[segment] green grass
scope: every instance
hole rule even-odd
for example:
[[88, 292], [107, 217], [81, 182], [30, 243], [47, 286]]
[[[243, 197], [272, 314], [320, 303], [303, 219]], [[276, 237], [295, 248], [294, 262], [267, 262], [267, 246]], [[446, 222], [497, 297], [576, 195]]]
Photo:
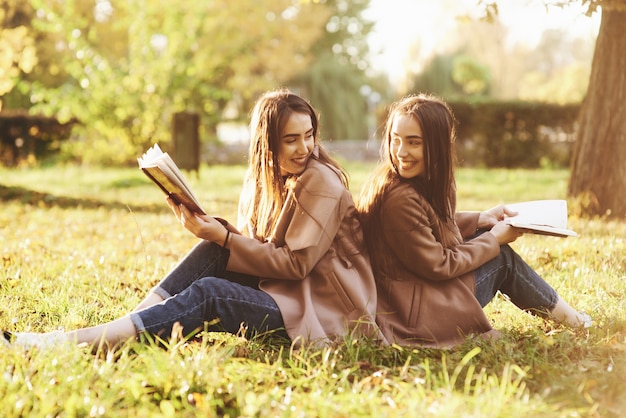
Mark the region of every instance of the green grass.
[[[0, 347], [0, 410], [3, 416], [316, 416], [325, 417], [382, 416], [519, 417], [620, 416], [626, 409], [626, 223], [570, 218], [570, 225], [581, 237], [565, 239], [526, 235], [512, 245], [573, 305], [592, 314], [596, 322], [591, 330], [573, 331], [522, 313], [501, 297], [495, 300], [485, 309], [494, 326], [505, 334], [495, 344], [474, 339], [451, 351], [378, 346], [371, 342], [349, 339], [333, 348], [295, 350], [256, 338], [250, 341], [230, 335], [203, 333], [197, 341], [186, 343], [174, 338], [166, 347], [130, 342], [116, 350], [93, 353], [83, 347], [65, 347], [27, 352]], [[89, 169], [76, 166], [34, 169], [0, 169], [0, 263], [0, 328], [12, 331], [46, 331], [99, 324], [128, 313], [194, 243], [196, 239], [180, 227], [164, 202], [164, 195], [136, 169]], [[482, 210], [504, 202], [549, 198], [565, 198], [568, 171], [466, 170], [458, 172], [459, 210]], [[189, 175], [190, 182], [208, 211], [235, 221], [237, 200], [244, 167], [202, 167], [199, 178]], [[353, 191], [358, 191], [372, 165], [346, 162]]]

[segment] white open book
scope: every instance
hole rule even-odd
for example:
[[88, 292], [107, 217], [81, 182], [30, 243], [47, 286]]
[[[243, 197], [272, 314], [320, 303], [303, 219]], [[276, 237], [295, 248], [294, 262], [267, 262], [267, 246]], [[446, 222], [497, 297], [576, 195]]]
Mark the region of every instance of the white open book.
[[578, 234], [572, 230], [568, 229], [567, 225], [568, 213], [566, 200], [538, 200], [505, 205], [510, 209], [519, 212], [517, 216], [507, 218], [507, 222], [512, 226], [525, 229], [533, 233], [564, 237], [571, 236], [578, 236]]
[[179, 168], [168, 154], [163, 152], [157, 144], [146, 151], [143, 156], [138, 158], [139, 167], [149, 178], [163, 190], [163, 192], [179, 204], [185, 205], [190, 211], [202, 214], [207, 214], [205, 213]]

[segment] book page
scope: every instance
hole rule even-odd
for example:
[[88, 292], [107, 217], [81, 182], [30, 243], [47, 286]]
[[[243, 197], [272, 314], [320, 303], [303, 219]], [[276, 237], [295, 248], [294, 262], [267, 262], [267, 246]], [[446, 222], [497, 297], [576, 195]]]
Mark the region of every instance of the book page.
[[539, 200], [510, 204], [505, 205], [510, 209], [520, 213], [516, 216], [510, 217], [509, 220], [522, 223], [549, 226], [556, 228], [567, 228], [567, 202], [564, 200]]

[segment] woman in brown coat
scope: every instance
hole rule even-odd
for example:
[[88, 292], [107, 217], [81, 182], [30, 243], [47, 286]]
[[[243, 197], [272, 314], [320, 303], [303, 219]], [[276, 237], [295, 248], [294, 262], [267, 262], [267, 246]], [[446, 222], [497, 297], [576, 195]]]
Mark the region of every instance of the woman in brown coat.
[[202, 330], [236, 333], [271, 333], [288, 339], [297, 346], [305, 342], [325, 342], [350, 333], [383, 338], [375, 323], [376, 288], [369, 260], [366, 255], [362, 232], [345, 174], [318, 143], [318, 116], [307, 101], [285, 90], [265, 93], [258, 101], [252, 113], [251, 124], [250, 163], [240, 201], [239, 230], [224, 221], [208, 216], [191, 213], [187, 208], [168, 202], [184, 227], [202, 240], [153, 290], [131, 314], [110, 323], [66, 333], [54, 332], [45, 334], [5, 333], [5, 338], [17, 346], [48, 345], [67, 340], [97, 344], [102, 340], [112, 344], [143, 334], [169, 336], [177, 322], [181, 326], [182, 335], [187, 336]]
[[447, 104], [433, 96], [415, 95], [391, 105], [381, 151], [382, 160], [362, 191], [357, 203], [378, 287], [377, 322], [388, 341], [400, 344], [445, 347], [460, 343], [469, 334], [496, 334], [482, 310], [499, 290], [508, 296], [519, 308], [546, 315], [575, 327], [586, 325], [590, 319], [572, 308], [506, 244], [518, 238], [523, 232], [503, 222], [504, 217], [515, 214], [502, 205], [485, 212], [456, 212], [456, 195], [454, 173], [455, 119]]

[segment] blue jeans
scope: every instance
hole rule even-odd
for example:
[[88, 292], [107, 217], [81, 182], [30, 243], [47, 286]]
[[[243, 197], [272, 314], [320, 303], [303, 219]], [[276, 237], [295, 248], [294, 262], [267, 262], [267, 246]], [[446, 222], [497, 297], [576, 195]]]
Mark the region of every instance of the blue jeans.
[[475, 295], [482, 307], [487, 305], [499, 291], [509, 297], [512, 302], [521, 309], [530, 311], [537, 314], [544, 315], [555, 307], [558, 297], [556, 291], [542, 278], [508, 245], [503, 245], [499, 255], [475, 270]]
[[184, 337], [203, 330], [225, 332], [236, 334], [243, 330], [248, 337], [258, 333], [271, 332], [272, 336], [288, 339], [280, 310], [272, 297], [258, 288], [258, 278], [252, 276], [225, 271], [229, 256], [229, 251], [216, 244], [201, 240], [187, 255], [156, 287], [153, 291], [165, 299], [163, 302], [140, 311], [131, 313], [130, 317], [138, 332], [169, 338], [174, 324], [180, 323]]

